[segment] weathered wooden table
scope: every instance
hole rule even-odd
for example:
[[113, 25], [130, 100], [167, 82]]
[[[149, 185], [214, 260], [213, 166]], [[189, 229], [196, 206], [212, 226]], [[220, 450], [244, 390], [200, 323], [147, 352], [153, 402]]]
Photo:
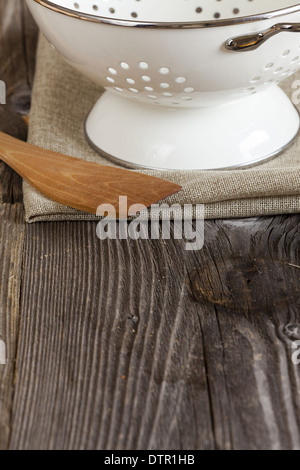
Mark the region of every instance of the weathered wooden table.
[[[8, 449], [300, 449], [300, 366], [292, 362], [293, 342], [300, 339], [300, 260], [299, 241], [300, 215], [238, 220], [207, 221], [205, 225], [205, 245], [203, 251], [186, 252], [181, 241], [99, 241], [96, 236], [96, 224], [90, 222], [25, 224], [20, 178], [0, 162], [0, 341], [6, 344], [7, 365], [0, 365], [0, 448]], [[17, 113], [28, 114], [34, 70], [34, 56], [37, 32], [22, 0], [0, 0], [0, 78], [9, 84], [7, 104], [0, 106], [0, 129], [26, 140], [26, 126]]]

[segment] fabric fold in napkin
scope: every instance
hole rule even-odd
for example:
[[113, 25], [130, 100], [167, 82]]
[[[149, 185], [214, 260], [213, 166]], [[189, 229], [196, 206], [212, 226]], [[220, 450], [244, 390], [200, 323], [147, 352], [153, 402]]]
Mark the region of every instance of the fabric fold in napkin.
[[[300, 136], [291, 147], [275, 159], [251, 168], [226, 171], [173, 171], [131, 170], [161, 177], [179, 184], [183, 187], [183, 191], [164, 200], [167, 204], [205, 204], [205, 218], [231, 218], [294, 213], [300, 212]], [[86, 142], [84, 134], [84, 123], [86, 116], [101, 94], [102, 90], [82, 76], [66, 63], [41, 35], [38, 47], [36, 73], [32, 101], [29, 130], [29, 142], [40, 147], [106, 165], [115, 165], [98, 155]], [[49, 200], [31, 187], [28, 183], [24, 182], [24, 200], [27, 222], [70, 220], [97, 220], [96, 216], [78, 211]], [[282, 87], [290, 97], [295, 91], [292, 87], [293, 80], [297, 80], [297, 73], [284, 82]]]

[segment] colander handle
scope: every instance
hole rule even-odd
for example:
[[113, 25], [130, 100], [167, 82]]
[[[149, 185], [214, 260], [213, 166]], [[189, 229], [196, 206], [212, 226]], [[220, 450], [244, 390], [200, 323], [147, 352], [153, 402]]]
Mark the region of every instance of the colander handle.
[[300, 23], [288, 24], [280, 23], [273, 26], [269, 29], [258, 33], [247, 35], [241, 36], [227, 40], [225, 44], [226, 49], [235, 52], [241, 52], [254, 50], [261, 46], [264, 42], [272, 37], [277, 34], [283, 32], [300, 32]]

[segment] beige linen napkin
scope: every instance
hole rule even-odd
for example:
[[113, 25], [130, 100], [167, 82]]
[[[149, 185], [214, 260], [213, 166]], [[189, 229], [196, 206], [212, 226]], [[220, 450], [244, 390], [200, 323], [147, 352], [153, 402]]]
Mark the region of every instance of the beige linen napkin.
[[[182, 185], [183, 191], [165, 200], [169, 204], [205, 204], [205, 218], [230, 218], [293, 213], [300, 212], [300, 140], [299, 136], [293, 146], [275, 159], [250, 169], [227, 171], [179, 171], [141, 171], [146, 174], [156, 175]], [[38, 146], [106, 165], [112, 164], [94, 152], [87, 143], [84, 136], [84, 119], [101, 93], [101, 89], [83, 77], [72, 68], [53, 50], [45, 39], [41, 35], [38, 48], [36, 72], [29, 129], [29, 142]], [[24, 181], [24, 199], [27, 222], [62, 220], [95, 220], [96, 216], [71, 209], [45, 198]], [[292, 82], [298, 78], [294, 76], [284, 82], [283, 87], [289, 96], [293, 93]]]

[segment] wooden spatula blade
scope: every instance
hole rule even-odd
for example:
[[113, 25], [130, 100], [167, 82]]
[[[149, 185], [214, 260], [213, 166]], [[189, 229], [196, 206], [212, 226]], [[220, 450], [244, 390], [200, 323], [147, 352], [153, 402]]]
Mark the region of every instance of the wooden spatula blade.
[[181, 190], [181, 186], [159, 178], [127, 170], [101, 165], [40, 148], [20, 141], [0, 132], [0, 158], [11, 167], [22, 177], [41, 193], [47, 197], [67, 206], [91, 213], [96, 214], [97, 208], [102, 204], [110, 204], [115, 207], [118, 217], [119, 201], [119, 196], [126, 196], [128, 201], [128, 207], [138, 203], [147, 207]]

